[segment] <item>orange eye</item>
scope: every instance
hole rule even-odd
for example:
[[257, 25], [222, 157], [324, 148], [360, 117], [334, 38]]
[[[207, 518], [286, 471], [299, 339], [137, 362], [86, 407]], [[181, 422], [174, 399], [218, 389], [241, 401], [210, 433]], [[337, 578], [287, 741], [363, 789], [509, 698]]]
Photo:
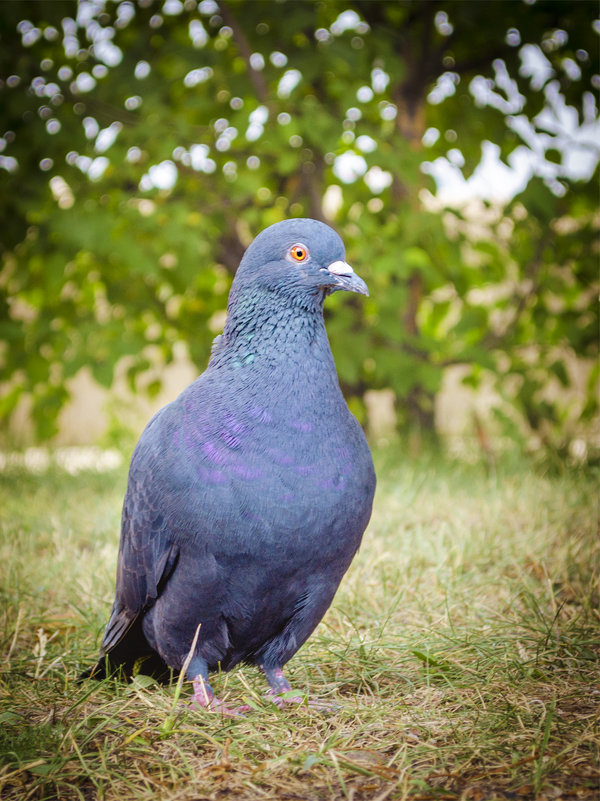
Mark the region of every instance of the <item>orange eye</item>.
[[303, 245], [299, 244], [295, 244], [289, 249], [289, 254], [293, 260], [299, 262], [303, 261], [307, 258], [308, 254], [307, 248]]

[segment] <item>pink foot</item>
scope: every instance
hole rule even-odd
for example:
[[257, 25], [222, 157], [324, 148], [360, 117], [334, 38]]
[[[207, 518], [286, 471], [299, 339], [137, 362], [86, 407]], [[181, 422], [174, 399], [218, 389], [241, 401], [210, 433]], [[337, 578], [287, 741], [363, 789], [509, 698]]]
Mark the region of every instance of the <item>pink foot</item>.
[[279, 709], [283, 709], [287, 706], [293, 704], [303, 704], [305, 699], [300, 696], [290, 696], [277, 693], [272, 687], [264, 694], [267, 698], [277, 705]]
[[290, 705], [305, 705], [316, 711], [322, 712], [335, 711], [337, 707], [333, 704], [294, 695], [288, 696], [287, 694], [284, 696], [276, 694], [271, 688], [265, 694], [272, 702], [276, 704], [279, 709], [283, 709]]
[[189, 703], [192, 706], [197, 705], [209, 711], [215, 711], [226, 717], [243, 717], [246, 712], [250, 711], [251, 707], [248, 705], [242, 705], [232, 708], [215, 696], [209, 684], [199, 675], [193, 682], [194, 693]]
[[265, 695], [276, 704], [279, 709], [283, 709], [287, 706], [293, 704], [306, 704], [309, 708], [322, 712], [335, 710], [334, 706], [323, 702], [308, 700], [300, 695], [295, 695], [289, 683], [280, 668], [269, 669], [263, 667], [264, 672], [270, 685], [270, 688]]
[[229, 707], [226, 703], [215, 697], [213, 699], [210, 704], [207, 705], [202, 703], [195, 696], [188, 702], [190, 706], [199, 706], [207, 711], [219, 713], [225, 717], [235, 718], [236, 717], [244, 717], [246, 713], [250, 711], [251, 707], [246, 704], [240, 705], [236, 707]]

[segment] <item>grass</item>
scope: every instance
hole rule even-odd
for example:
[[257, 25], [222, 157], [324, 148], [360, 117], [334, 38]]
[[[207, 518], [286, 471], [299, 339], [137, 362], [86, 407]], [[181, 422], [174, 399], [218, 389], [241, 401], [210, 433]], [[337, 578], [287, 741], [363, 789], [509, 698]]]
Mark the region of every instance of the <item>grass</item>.
[[263, 698], [265, 679], [249, 667], [214, 678], [215, 690], [234, 704], [245, 699], [256, 708], [245, 718], [231, 720], [174, 703], [177, 690], [138, 676], [133, 684], [76, 682], [78, 672], [93, 660], [112, 597], [121, 503], [126, 479], [125, 467], [101, 474], [85, 471], [73, 476], [57, 468], [38, 475], [13, 466], [0, 473], [1, 652], [0, 657], [0, 797], [9, 801], [32, 799], [105, 799], [189, 801], [276, 801], [435, 799], [598, 799], [600, 776], [600, 641], [597, 476], [568, 470], [550, 475], [525, 464], [504, 464], [490, 477], [482, 467], [431, 455], [414, 462], [396, 460], [389, 449], [377, 455], [379, 486], [373, 518], [362, 547], [323, 623], [286, 669], [293, 686], [336, 706], [328, 715], [304, 706], [280, 711]]

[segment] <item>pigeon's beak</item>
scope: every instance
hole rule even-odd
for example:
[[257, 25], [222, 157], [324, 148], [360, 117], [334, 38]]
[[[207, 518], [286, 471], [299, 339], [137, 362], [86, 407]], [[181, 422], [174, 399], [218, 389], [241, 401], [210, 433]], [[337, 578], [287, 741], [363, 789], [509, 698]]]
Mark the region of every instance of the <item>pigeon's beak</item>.
[[366, 283], [356, 274], [351, 266], [344, 261], [338, 260], [328, 265], [325, 271], [329, 273], [335, 280], [335, 284], [329, 288], [330, 292], [341, 290], [349, 291], [368, 296], [369, 294]]

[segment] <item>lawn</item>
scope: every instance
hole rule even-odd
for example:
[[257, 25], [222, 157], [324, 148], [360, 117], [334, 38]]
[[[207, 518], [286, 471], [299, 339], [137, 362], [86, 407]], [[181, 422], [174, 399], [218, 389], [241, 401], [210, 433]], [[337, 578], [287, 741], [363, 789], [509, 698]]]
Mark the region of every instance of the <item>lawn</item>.
[[505, 462], [492, 470], [432, 453], [413, 461], [404, 458], [398, 445], [375, 454], [379, 480], [373, 518], [360, 551], [321, 626], [287, 667], [292, 686], [333, 706], [326, 714], [302, 705], [280, 711], [264, 697], [265, 680], [248, 666], [214, 678], [215, 691], [235, 704], [245, 699], [256, 708], [244, 718], [229, 719], [182, 704], [189, 687], [161, 686], [141, 675], [130, 685], [110, 681], [77, 683], [78, 672], [93, 661], [112, 598], [125, 465], [102, 473], [85, 470], [73, 475], [56, 466], [37, 474], [12, 465], [0, 472], [1, 655], [0, 660], [0, 797], [4, 799], [97, 799], [198, 801], [224, 799], [287, 801], [417, 799], [598, 799], [600, 778], [600, 642], [597, 474], [573, 469], [545, 470], [525, 462]]

